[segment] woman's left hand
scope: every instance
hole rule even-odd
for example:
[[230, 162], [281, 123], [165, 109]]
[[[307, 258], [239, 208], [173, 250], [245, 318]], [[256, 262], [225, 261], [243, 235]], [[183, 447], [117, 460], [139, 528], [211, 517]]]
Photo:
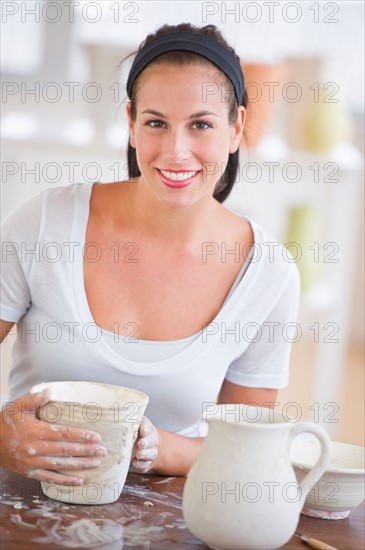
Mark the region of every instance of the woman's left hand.
[[152, 423], [147, 417], [143, 417], [139, 429], [137, 441], [136, 441], [131, 461], [132, 471], [140, 473], [145, 473], [152, 469], [152, 465], [156, 460], [158, 456], [159, 435], [157, 430]]

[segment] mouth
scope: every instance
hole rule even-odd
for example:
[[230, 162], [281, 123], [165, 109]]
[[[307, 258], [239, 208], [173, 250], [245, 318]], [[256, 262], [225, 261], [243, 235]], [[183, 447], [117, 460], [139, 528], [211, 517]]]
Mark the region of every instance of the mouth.
[[167, 186], [171, 188], [182, 188], [187, 186], [192, 183], [200, 172], [201, 171], [175, 171], [156, 169], [159, 175], [162, 182]]

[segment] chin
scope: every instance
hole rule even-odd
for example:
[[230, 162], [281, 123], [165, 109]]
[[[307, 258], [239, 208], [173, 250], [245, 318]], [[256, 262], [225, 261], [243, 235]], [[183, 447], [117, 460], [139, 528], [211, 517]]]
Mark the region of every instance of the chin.
[[186, 208], [190, 207], [197, 203], [201, 199], [197, 198], [187, 197], [182, 197], [170, 198], [168, 199], [164, 197], [157, 197], [160, 203], [168, 208], [175, 210]]
[[196, 193], [197, 189], [190, 191], [195, 191], [195, 192], [176, 194], [176, 196], [167, 196], [163, 194], [156, 193], [156, 197], [158, 198], [159, 202], [172, 209], [178, 209], [192, 207], [199, 204], [201, 206], [210, 204], [213, 198], [215, 186], [213, 186], [208, 189], [202, 190], [201, 188], [199, 193]]

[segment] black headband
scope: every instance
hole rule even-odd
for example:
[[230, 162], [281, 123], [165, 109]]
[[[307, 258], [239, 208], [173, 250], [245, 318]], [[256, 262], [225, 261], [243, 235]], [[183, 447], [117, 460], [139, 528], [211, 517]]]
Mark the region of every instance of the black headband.
[[137, 77], [153, 59], [162, 54], [171, 51], [187, 51], [195, 53], [204, 57], [221, 69], [231, 81], [233, 85], [238, 105], [241, 105], [244, 83], [244, 78], [242, 69], [239, 61], [227, 48], [208, 35], [194, 33], [186, 31], [177, 31], [158, 36], [143, 46], [134, 59], [127, 81], [127, 91], [129, 98], [131, 98], [133, 83]]

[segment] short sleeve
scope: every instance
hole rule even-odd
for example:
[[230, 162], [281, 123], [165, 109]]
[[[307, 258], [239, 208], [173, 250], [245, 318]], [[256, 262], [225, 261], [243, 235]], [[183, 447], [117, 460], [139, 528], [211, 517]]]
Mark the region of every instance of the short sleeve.
[[42, 193], [23, 203], [7, 216], [1, 226], [1, 271], [0, 302], [0, 319], [17, 323], [31, 305], [31, 294], [29, 284], [29, 277], [34, 261], [37, 261], [37, 256], [39, 244], [37, 241], [42, 217]]
[[287, 273], [286, 280], [279, 297], [264, 322], [257, 326], [252, 322], [253, 330], [247, 332], [246, 337], [250, 342], [245, 352], [231, 363], [225, 377], [229, 381], [235, 384], [250, 387], [279, 389], [287, 386], [289, 381], [289, 368], [291, 345], [298, 337], [300, 330], [297, 321], [300, 292], [300, 282], [299, 273], [296, 265], [292, 263]]

